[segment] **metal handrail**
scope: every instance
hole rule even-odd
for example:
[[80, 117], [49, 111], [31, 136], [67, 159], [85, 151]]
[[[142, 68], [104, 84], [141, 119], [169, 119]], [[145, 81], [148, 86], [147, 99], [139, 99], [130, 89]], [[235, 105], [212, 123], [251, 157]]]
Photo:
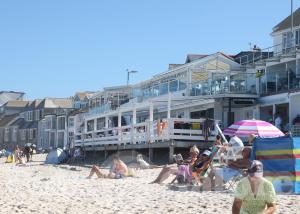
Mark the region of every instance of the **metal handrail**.
[[[255, 50], [257, 51], [252, 51], [252, 53], [237, 58], [237, 61], [242, 65], [246, 65], [253, 64], [258, 61], [265, 59], [269, 59], [278, 56], [288, 53], [290, 53], [293, 51], [295, 52], [298, 46], [300, 45], [296, 45], [296, 40], [294, 39], [290, 41], [291, 45], [291, 47], [283, 47], [284, 45], [283, 43], [277, 44], [263, 49]], [[276, 51], [276, 47], [282, 47], [281, 50], [282, 51], [274, 52], [275, 49]], [[243, 62], [243, 58], [244, 60], [246, 57], [246, 62]], [[264, 53], [268, 53], [267, 54], [264, 58]], [[256, 58], [258, 52], [259, 54], [258, 58], [257, 56]]]

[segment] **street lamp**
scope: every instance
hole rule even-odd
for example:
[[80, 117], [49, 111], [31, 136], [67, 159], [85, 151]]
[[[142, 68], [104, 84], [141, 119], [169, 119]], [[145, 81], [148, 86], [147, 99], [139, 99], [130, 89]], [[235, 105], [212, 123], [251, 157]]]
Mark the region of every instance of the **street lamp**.
[[127, 85], [129, 85], [129, 77], [131, 73], [136, 73], [139, 71], [126, 69], [127, 73]]

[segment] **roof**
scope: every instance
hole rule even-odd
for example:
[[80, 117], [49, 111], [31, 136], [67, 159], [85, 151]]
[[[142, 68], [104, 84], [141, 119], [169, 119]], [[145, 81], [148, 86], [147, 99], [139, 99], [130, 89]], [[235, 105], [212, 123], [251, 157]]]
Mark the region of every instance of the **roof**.
[[209, 55], [201, 54], [188, 54], [186, 58], [186, 59], [185, 63], [189, 63], [194, 61], [205, 57]]
[[69, 116], [75, 116], [75, 115], [88, 112], [88, 108], [83, 108], [85, 109], [78, 109], [72, 110], [69, 114]]
[[41, 102], [41, 106], [42, 104], [44, 108], [73, 108], [73, 103], [72, 99], [66, 98], [46, 98]]
[[24, 93], [22, 92], [6, 91], [0, 91], [0, 106], [1, 106], [11, 100], [22, 100], [24, 95]]
[[170, 70], [183, 65], [184, 64], [169, 64], [169, 66], [168, 70]]
[[7, 125], [18, 117], [18, 114], [12, 114], [14, 115], [9, 115], [5, 116], [0, 119], [0, 127], [2, 127]]
[[85, 98], [89, 98], [91, 95], [92, 94], [95, 92], [76, 92], [75, 97], [78, 96], [76, 97], [80, 97], [79, 98], [82, 102]]
[[[291, 28], [291, 15], [290, 15], [287, 17], [282, 21], [274, 27], [273, 28], [273, 33], [275, 33], [286, 29]], [[300, 8], [298, 8], [293, 14], [293, 27], [298, 26], [300, 26]]]
[[19, 127], [23, 125], [25, 122], [24, 118], [19, 118], [16, 120], [11, 124], [9, 125], [12, 126], [19, 126]]
[[29, 101], [15, 100], [11, 100], [9, 101], [4, 105], [7, 107], [22, 107], [20, 108], [25, 107], [29, 104]]

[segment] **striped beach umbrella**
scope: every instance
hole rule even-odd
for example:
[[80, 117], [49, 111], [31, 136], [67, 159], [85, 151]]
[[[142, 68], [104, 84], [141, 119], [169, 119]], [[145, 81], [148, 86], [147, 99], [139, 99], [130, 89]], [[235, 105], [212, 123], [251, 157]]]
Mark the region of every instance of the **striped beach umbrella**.
[[271, 124], [267, 122], [259, 120], [242, 120], [233, 124], [224, 130], [223, 133], [224, 135], [233, 136], [235, 135], [239, 137], [247, 137], [252, 134], [257, 135], [261, 137], [277, 137], [284, 136], [284, 135], [278, 128]]

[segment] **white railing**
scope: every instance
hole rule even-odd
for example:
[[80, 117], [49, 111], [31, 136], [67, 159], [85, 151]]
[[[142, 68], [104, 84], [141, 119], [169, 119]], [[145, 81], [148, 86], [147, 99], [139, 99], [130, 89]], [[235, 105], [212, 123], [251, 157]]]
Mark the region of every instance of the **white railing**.
[[90, 146], [111, 145], [145, 144], [146, 143], [160, 142], [172, 140], [189, 141], [213, 141], [217, 133], [217, 129], [215, 127], [215, 122], [217, 121], [211, 120], [208, 122], [204, 119], [192, 119], [174, 118], [169, 119], [164, 119], [160, 121], [148, 121], [141, 123], [119, 127], [111, 128], [106, 128], [99, 130], [92, 131], [84, 133], [84, 138], [80, 140], [75, 140], [76, 145]]

